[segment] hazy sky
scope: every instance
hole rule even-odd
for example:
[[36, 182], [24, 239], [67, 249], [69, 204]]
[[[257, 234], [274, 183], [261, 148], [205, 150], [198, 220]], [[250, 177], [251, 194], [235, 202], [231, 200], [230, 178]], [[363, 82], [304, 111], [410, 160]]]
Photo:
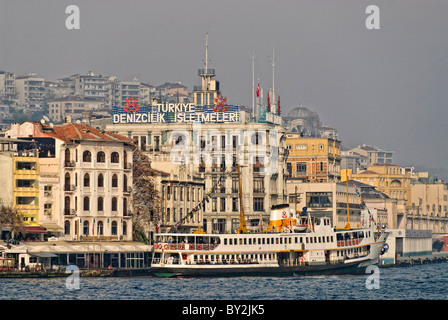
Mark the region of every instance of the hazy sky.
[[[303, 105], [317, 112], [324, 123], [339, 130], [343, 146], [351, 147], [364, 143], [395, 151], [395, 163], [401, 165], [422, 165], [448, 168], [448, 1], [425, 0], [351, 1], [329, 0], [309, 1], [289, 0], [214, 0], [40, 1], [0, 1], [0, 68], [19, 74], [34, 72], [52, 81], [76, 73], [84, 74], [91, 70], [97, 74], [114, 75], [123, 80], [137, 79], [156, 85], [166, 82], [180, 81], [191, 89], [200, 83], [196, 69], [203, 67], [205, 51], [205, 33], [209, 34], [209, 65], [216, 70], [222, 93], [231, 103], [252, 106], [252, 72], [251, 51], [255, 51], [255, 77], [260, 79], [265, 95], [272, 84], [272, 69], [270, 63], [273, 47], [277, 61], [275, 72], [276, 92], [280, 95], [283, 115], [296, 106]], [[365, 25], [367, 5], [376, 4], [380, 10], [380, 30], [368, 30]], [[68, 30], [65, 26], [67, 5], [77, 5], [80, 9], [80, 30]]]

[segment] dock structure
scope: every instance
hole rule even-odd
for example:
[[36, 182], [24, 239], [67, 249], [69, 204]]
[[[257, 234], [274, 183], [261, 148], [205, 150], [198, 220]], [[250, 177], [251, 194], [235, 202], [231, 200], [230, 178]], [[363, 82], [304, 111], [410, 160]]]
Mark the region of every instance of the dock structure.
[[431, 254], [425, 255], [411, 256], [401, 257], [397, 257], [396, 261], [395, 266], [404, 266], [402, 267], [409, 266], [418, 265], [432, 263], [448, 262], [448, 251], [444, 251], [440, 252], [434, 252]]

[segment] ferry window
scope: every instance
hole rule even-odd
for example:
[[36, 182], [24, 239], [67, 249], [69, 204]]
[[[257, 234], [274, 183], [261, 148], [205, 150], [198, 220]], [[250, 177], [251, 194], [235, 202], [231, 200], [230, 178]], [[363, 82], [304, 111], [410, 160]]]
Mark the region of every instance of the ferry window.
[[[240, 238], [239, 240], [239, 244], [242, 245], [243, 244], [242, 241], [243, 239]], [[246, 240], [245, 238], [244, 240]]]
[[232, 239], [229, 239], [229, 245], [232, 245]]
[[321, 241], [321, 237], [318, 237], [318, 238], [319, 243], [323, 242]]
[[[280, 244], [283, 244], [283, 238], [280, 238]], [[277, 241], [277, 243], [278, 243], [278, 242]]]
[[262, 239], [262, 243], [264, 246], [265, 242], [265, 238]]
[[279, 244], [279, 238], [276, 238], [276, 244]]
[[306, 243], [309, 243], [309, 238], [307, 236], [306, 241]]
[[252, 240], [253, 239], [249, 238], [249, 243], [247, 244], [251, 245], [252, 244]]
[[298, 241], [298, 238], [296, 236], [295, 238], [295, 242], [297, 245]]
[[247, 245], [247, 240], [248, 239], [244, 238], [244, 245]]
[[227, 238], [224, 238], [224, 245], [227, 245]]

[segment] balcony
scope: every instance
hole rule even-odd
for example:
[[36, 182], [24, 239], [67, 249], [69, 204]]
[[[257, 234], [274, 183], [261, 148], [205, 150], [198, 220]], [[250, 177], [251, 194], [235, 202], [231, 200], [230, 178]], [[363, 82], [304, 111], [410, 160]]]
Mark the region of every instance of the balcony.
[[215, 69], [198, 69], [198, 76], [215, 76]]
[[64, 167], [69, 168], [74, 168], [75, 166], [75, 162], [65, 162], [64, 165]]
[[73, 209], [66, 209], [68, 208], [64, 209], [64, 215], [67, 216], [75, 216], [76, 214], [75, 210]]
[[76, 187], [75, 185], [64, 185], [64, 191], [68, 192], [72, 192], [75, 191]]

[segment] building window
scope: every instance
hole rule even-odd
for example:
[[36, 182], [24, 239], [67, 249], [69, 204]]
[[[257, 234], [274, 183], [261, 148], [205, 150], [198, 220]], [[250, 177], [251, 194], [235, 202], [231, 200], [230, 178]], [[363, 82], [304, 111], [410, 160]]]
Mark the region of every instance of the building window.
[[104, 188], [104, 177], [102, 173], [101, 172], [98, 176], [98, 187], [102, 188], [103, 186]]
[[89, 151], [84, 151], [83, 156], [83, 162], [91, 162], [91, 152]]
[[113, 174], [112, 179], [112, 186], [113, 188], [117, 188], [118, 186], [118, 178], [116, 174]]
[[296, 167], [296, 171], [299, 173], [306, 173], [307, 171], [307, 166], [306, 162], [297, 162]]
[[90, 177], [88, 173], [87, 172], [84, 176], [84, 187], [90, 187]]
[[111, 201], [111, 210], [113, 211], [117, 211], [117, 198], [115, 197], [113, 197]]
[[119, 163], [119, 156], [118, 152], [112, 152], [111, 157], [111, 163]]
[[310, 192], [306, 194], [307, 200], [307, 207], [314, 208], [331, 208], [332, 206], [332, 193], [330, 192]]
[[101, 151], [97, 153], [97, 162], [100, 163], [105, 163], [105, 153]]
[[254, 197], [253, 201], [254, 211], [264, 211], [264, 198], [262, 197]]
[[104, 199], [102, 197], [98, 197], [97, 204], [97, 210], [100, 211], [104, 211]]
[[84, 197], [83, 200], [83, 210], [85, 211], [89, 211], [90, 209], [90, 201], [89, 197]]
[[103, 235], [103, 222], [101, 221], [99, 221], [97, 225], [97, 235]]
[[113, 221], [111, 227], [111, 234], [113, 235], [117, 235], [117, 222], [115, 221]]
[[64, 234], [66, 235], [70, 235], [70, 221], [66, 220], [64, 224]]
[[224, 212], [226, 209], [226, 199], [225, 197], [221, 197], [220, 200], [220, 211]]
[[123, 221], [123, 225], [121, 226], [123, 226], [122, 230], [123, 228], [122, 233], [123, 235], [127, 235], [127, 225], [126, 221]]
[[232, 200], [232, 211], [234, 212], [238, 211], [238, 199], [237, 197], [233, 197]]
[[88, 221], [84, 221], [83, 226], [83, 234], [86, 236], [90, 235], [89, 234], [89, 223]]

